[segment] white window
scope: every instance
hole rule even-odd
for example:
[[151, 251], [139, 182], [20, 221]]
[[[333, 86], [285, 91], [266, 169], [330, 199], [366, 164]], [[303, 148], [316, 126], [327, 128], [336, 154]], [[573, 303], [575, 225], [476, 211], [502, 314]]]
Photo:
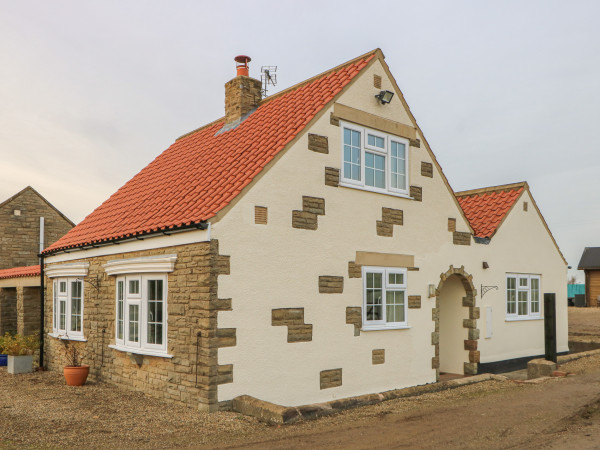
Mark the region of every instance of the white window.
[[161, 255], [127, 259], [120, 259], [107, 262], [104, 266], [105, 272], [110, 276], [116, 276], [115, 305], [115, 345], [108, 346], [117, 350], [140, 354], [172, 358], [167, 352], [167, 301], [168, 297], [167, 274], [174, 271], [177, 255], [172, 255]]
[[362, 127], [342, 122], [342, 167], [341, 186], [355, 187], [375, 192], [390, 193], [405, 196], [409, 195], [408, 164], [408, 155], [409, 141], [403, 138], [386, 134]]
[[58, 278], [53, 281], [53, 332], [57, 335], [78, 338], [83, 338], [83, 310], [84, 306], [83, 287], [83, 280], [79, 278]]
[[536, 275], [518, 274], [507, 274], [506, 279], [506, 302], [507, 308], [506, 310], [508, 319], [540, 318], [540, 276]]
[[126, 349], [135, 350], [139, 349], [154, 352], [167, 352], [167, 276], [163, 274], [156, 274], [119, 276], [116, 281], [116, 312], [115, 329], [116, 343]]
[[402, 328], [407, 327], [407, 298], [406, 294], [407, 276], [407, 269], [397, 268], [367, 267], [362, 267], [363, 285], [363, 329]]

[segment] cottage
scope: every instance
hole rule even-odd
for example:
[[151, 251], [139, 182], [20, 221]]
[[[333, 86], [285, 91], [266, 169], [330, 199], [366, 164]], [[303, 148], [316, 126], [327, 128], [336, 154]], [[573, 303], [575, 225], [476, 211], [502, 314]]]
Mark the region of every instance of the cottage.
[[[566, 296], [566, 264], [525, 183], [454, 193], [416, 122], [379, 49], [375, 50], [272, 96], [262, 99], [260, 82], [248, 76], [248, 57], [238, 58], [237, 76], [225, 85], [225, 117], [181, 137], [59, 241], [44, 250], [48, 288], [46, 300], [46, 341], [48, 368], [58, 370], [63, 363], [58, 351], [61, 339], [86, 341], [92, 376], [129, 389], [210, 411], [230, 407], [232, 398], [245, 394], [279, 404], [298, 405], [435, 382], [442, 372], [474, 374], [484, 367], [544, 354], [542, 293], [554, 291], [559, 299]], [[567, 351], [567, 305], [557, 304], [559, 351]]]
[[591, 307], [595, 307], [600, 306], [600, 247], [586, 247], [582, 255], [578, 266], [578, 270], [584, 270], [585, 276], [585, 298], [586, 306]]

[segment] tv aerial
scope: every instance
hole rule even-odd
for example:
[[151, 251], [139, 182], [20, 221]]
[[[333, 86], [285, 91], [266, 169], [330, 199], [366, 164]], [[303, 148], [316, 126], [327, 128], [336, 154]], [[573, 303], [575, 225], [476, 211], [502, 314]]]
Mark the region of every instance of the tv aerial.
[[261, 66], [261, 80], [263, 87], [262, 92], [264, 97], [266, 97], [268, 88], [269, 85], [276, 86], [277, 82], [277, 76], [276, 72], [277, 70], [277, 66]]

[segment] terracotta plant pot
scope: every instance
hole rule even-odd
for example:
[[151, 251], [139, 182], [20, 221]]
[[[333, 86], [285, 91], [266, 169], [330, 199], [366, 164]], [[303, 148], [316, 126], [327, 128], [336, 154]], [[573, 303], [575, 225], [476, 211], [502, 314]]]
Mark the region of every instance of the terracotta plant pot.
[[72, 386], [82, 386], [86, 382], [89, 372], [89, 365], [84, 365], [80, 366], [64, 366], [64, 374], [66, 381], [67, 385]]

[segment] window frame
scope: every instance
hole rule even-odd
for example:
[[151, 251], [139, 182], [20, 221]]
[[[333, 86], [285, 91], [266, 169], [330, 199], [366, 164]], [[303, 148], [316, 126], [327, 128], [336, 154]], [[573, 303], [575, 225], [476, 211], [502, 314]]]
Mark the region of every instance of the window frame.
[[[362, 329], [366, 331], [373, 330], [398, 329], [411, 328], [408, 324], [408, 313], [407, 276], [408, 272], [406, 268], [369, 266], [362, 266], [362, 273], [363, 284], [362, 289]], [[367, 320], [367, 275], [370, 273], [378, 273], [382, 274], [382, 320]], [[404, 302], [403, 306], [404, 314], [404, 321], [398, 322], [388, 322], [387, 319], [388, 292], [404, 292], [403, 296]], [[403, 278], [403, 283], [397, 284], [389, 282], [389, 274], [400, 274]]]
[[[148, 273], [144, 274], [126, 274], [117, 276], [115, 286], [115, 341], [119, 350], [128, 351], [159, 356], [167, 356], [168, 324], [168, 275], [164, 273]], [[162, 281], [162, 287], [162, 344], [149, 343], [148, 335], [149, 287], [149, 281]], [[130, 306], [138, 306], [138, 342], [129, 339], [130, 314]], [[123, 298], [123, 332], [122, 339], [118, 339], [119, 313], [119, 282], [124, 284]], [[129, 281], [139, 280], [139, 293], [129, 293]]]
[[[542, 311], [541, 302], [542, 290], [541, 275], [535, 274], [511, 273], [507, 273], [505, 277], [505, 312], [507, 321], [532, 320], [542, 319]], [[509, 295], [508, 280], [514, 278], [515, 286], [514, 290], [515, 296], [514, 313], [509, 311]], [[520, 315], [519, 310], [520, 300], [520, 294], [525, 294], [527, 299], [525, 303], [526, 307], [526, 312]], [[537, 301], [534, 301], [533, 297], [532, 280], [537, 280]], [[537, 303], [537, 312], [532, 312], [532, 304]], [[522, 280], [526, 281], [526, 285], [521, 285]]]
[[[53, 321], [52, 325], [53, 335], [57, 337], [69, 339], [84, 339], [84, 325], [83, 321], [84, 317], [85, 301], [85, 284], [83, 278], [79, 277], [60, 277], [53, 280]], [[75, 331], [71, 330], [73, 322], [73, 294], [72, 283], [76, 283], [80, 284], [81, 290], [81, 308], [80, 313], [76, 315], [80, 318], [80, 331]], [[61, 308], [64, 304], [64, 329], [61, 325]], [[66, 283], [65, 290], [61, 291], [62, 283]]]
[[[341, 162], [340, 179], [340, 186], [355, 188], [363, 190], [406, 198], [410, 198], [410, 157], [409, 153], [410, 143], [408, 139], [355, 124], [342, 121], [340, 121], [341, 137], [341, 147], [340, 158]], [[345, 177], [344, 162], [344, 145], [345, 147], [344, 134], [346, 129], [358, 132], [360, 133], [360, 181]], [[377, 156], [381, 156], [385, 157], [385, 187], [381, 188], [367, 185], [365, 176], [366, 158], [366, 153], [371, 153]], [[404, 145], [405, 151], [405, 189], [393, 188], [391, 184], [392, 166], [391, 146], [393, 141], [394, 142]], [[368, 135], [372, 135], [384, 139], [384, 149], [368, 144]]]

